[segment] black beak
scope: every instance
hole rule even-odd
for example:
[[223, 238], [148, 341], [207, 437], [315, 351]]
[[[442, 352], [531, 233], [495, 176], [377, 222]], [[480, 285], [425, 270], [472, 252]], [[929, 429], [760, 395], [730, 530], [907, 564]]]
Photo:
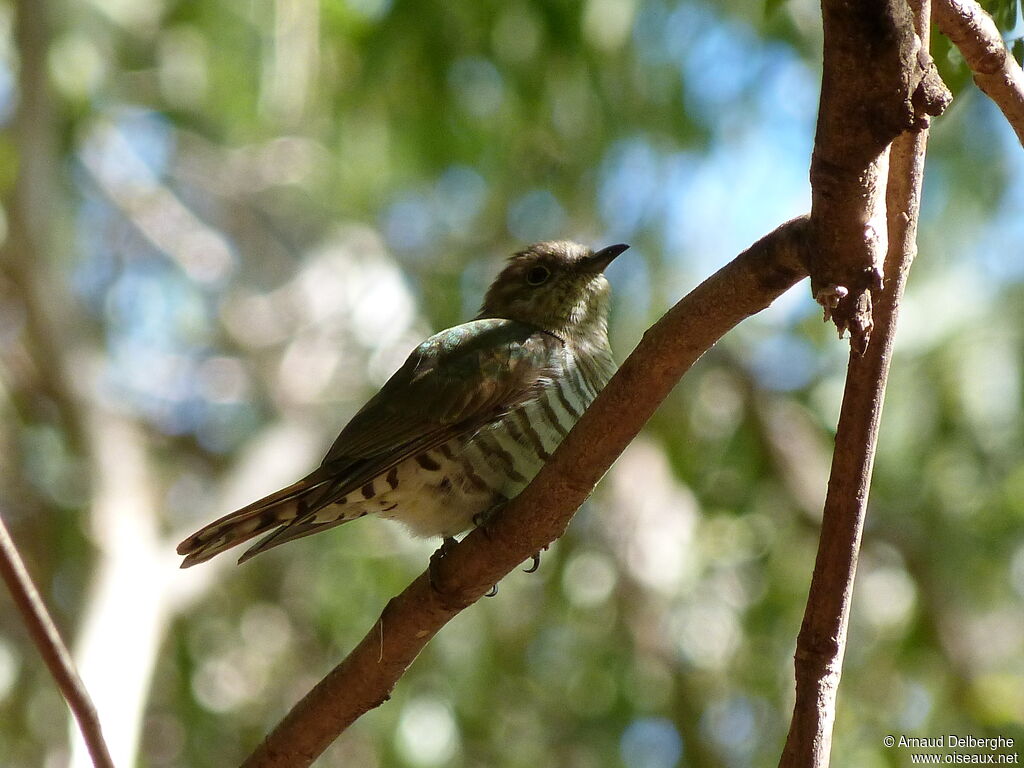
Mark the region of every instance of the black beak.
[[597, 251], [587, 258], [584, 262], [590, 270], [596, 273], [603, 272], [614, 259], [630, 247], [628, 244], [618, 244], [609, 246]]

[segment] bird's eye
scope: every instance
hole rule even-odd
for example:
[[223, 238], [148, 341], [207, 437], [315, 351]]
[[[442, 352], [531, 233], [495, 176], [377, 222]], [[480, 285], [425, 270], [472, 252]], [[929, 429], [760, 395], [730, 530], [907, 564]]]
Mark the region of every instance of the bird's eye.
[[528, 283], [535, 286], [544, 283], [550, 276], [550, 271], [547, 267], [541, 266], [536, 266], [531, 268], [526, 277]]

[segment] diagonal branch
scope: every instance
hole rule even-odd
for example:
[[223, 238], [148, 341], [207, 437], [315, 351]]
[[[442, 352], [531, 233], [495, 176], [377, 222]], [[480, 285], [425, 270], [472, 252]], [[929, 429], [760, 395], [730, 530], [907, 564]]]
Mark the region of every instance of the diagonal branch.
[[735, 324], [761, 310], [804, 276], [807, 218], [801, 217], [781, 225], [696, 288], [646, 332], [642, 340], [530, 485], [485, 526], [472, 532], [386, 606], [381, 616], [354, 651], [301, 700], [244, 763], [245, 768], [295, 768], [309, 765], [339, 734], [366, 711], [383, 703], [396, 683], [431, 637], [460, 611], [476, 601], [513, 568], [561, 536], [578, 507], [691, 365]]
[[[885, 262], [886, 285], [876, 294], [874, 312], [877, 341], [861, 355], [851, 352], [817, 554], [807, 606], [795, 653], [796, 699], [790, 730], [780, 764], [781, 768], [821, 768], [828, 767], [837, 691], [842, 669], [853, 586], [866, 510], [879, 424], [895, 332], [899, 304], [916, 250], [916, 235], [927, 134], [927, 130], [903, 134], [893, 142], [890, 154], [886, 201], [889, 246]], [[928, 28], [926, 1], [917, 22], [919, 33]]]
[[74, 667], [71, 657], [29, 576], [3, 521], [0, 518], [0, 572], [23, 619], [25, 625], [77, 721], [96, 768], [113, 768], [113, 764], [102, 735], [99, 720], [94, 706]]
[[1021, 142], [1024, 146], [1024, 71], [1007, 49], [993, 20], [975, 0], [936, 0], [934, 7], [935, 20], [939, 30], [958, 47], [973, 73], [975, 82], [1000, 108]]

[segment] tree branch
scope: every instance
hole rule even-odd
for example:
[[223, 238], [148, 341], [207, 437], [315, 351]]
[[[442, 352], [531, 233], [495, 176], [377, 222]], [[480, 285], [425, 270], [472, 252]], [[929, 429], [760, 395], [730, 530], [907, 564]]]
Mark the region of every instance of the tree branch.
[[[878, 431], [899, 306], [910, 266], [916, 253], [916, 235], [927, 134], [923, 129], [897, 137], [890, 152], [886, 203], [889, 247], [885, 262], [886, 286], [876, 294], [876, 332], [881, 338], [861, 355], [851, 349], [846, 386], [839, 420], [817, 556], [806, 609], [795, 653], [796, 699], [790, 730], [780, 764], [782, 768], [825, 768], [829, 762], [837, 690], [841, 674], [848, 624], [851, 598], [869, 490]], [[928, 27], [928, 6], [925, 0], [916, 25], [922, 40]]]
[[993, 20], [975, 0], [936, 0], [934, 7], [935, 20], [939, 30], [957, 46], [974, 74], [974, 79], [979, 88], [991, 98], [1002, 111], [1020, 141], [1024, 146], [1024, 71], [1007, 49]]
[[75, 669], [69, 653], [32, 582], [4, 523], [0, 517], [0, 572], [12, 596], [33, 641], [56, 682], [78, 723], [96, 768], [113, 768], [113, 763], [103, 738], [97, 713], [90, 698]]
[[387, 699], [394, 685], [432, 636], [461, 610], [473, 603], [516, 566], [562, 535], [577, 508], [691, 365], [735, 324], [764, 308], [805, 275], [807, 218], [801, 217], [781, 225], [696, 288], [646, 332], [642, 340], [530, 485], [484, 526], [473, 531], [400, 594], [389, 602], [377, 622], [354, 650], [290, 711], [243, 765], [247, 768], [308, 766], [350, 723]]
[[855, 3], [844, 0], [823, 0], [824, 52], [822, 90], [810, 175], [812, 186], [812, 246], [809, 251], [812, 294], [842, 333], [849, 328], [852, 346], [857, 352], [866, 349], [872, 328], [871, 294], [883, 286], [882, 262], [886, 250], [883, 200], [888, 147], [895, 137], [910, 128], [926, 124], [925, 114], [940, 114], [950, 98], [914, 29], [906, 0], [865, 0]]

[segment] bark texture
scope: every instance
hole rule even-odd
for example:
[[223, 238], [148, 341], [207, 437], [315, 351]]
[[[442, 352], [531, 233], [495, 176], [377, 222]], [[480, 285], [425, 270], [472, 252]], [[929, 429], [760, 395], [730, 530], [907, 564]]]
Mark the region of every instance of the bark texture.
[[[781, 768], [826, 768], [829, 764], [838, 688], [842, 670], [853, 589], [886, 384], [895, 333], [898, 310], [909, 269], [916, 254], [916, 236], [927, 134], [926, 128], [902, 134], [891, 146], [885, 200], [888, 248], [884, 266], [887, 279], [885, 287], [876, 289], [874, 312], [877, 341], [861, 353], [852, 348], [837, 433], [817, 555], [806, 608], [795, 655], [796, 699], [790, 728], [780, 764]], [[926, 2], [917, 21], [921, 32], [928, 29]]]
[[1000, 108], [1021, 142], [1024, 146], [1024, 71], [1007, 49], [993, 20], [975, 0], [935, 0], [934, 15], [937, 26], [960, 50], [972, 72], [976, 83]]
[[883, 261], [886, 250], [884, 194], [888, 146], [902, 132], [927, 125], [927, 115], [941, 114], [950, 98], [914, 28], [912, 15], [906, 0], [823, 0], [824, 51], [822, 90], [810, 176], [812, 187], [812, 246], [808, 268], [813, 296], [824, 307], [826, 320], [833, 319], [841, 335], [849, 329], [854, 351], [863, 352], [869, 341], [873, 325], [872, 298], [883, 286]]

